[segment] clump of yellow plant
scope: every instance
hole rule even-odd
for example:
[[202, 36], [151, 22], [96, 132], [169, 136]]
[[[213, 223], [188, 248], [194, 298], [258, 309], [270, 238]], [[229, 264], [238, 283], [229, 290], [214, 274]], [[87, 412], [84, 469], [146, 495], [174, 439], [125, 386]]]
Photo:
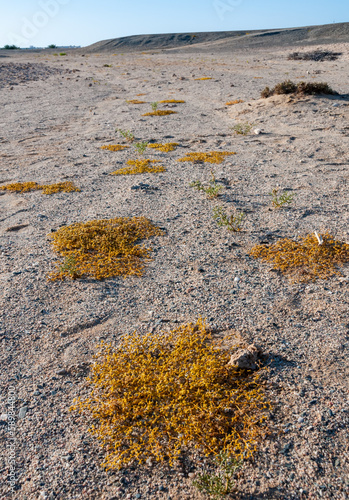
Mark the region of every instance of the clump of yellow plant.
[[162, 152], [169, 152], [175, 150], [176, 148], [179, 144], [177, 143], [164, 143], [166, 144], [158, 143], [152, 143], [147, 145], [149, 146], [147, 147], [156, 149]]
[[147, 102], [145, 101], [140, 100], [136, 99], [132, 99], [134, 100], [127, 100], [126, 102], [129, 104], [144, 104]]
[[245, 102], [244, 101], [240, 99], [237, 99], [232, 101], [226, 102], [227, 107], [228, 106], [237, 104]]
[[302, 282], [313, 281], [317, 278], [326, 279], [336, 274], [339, 275], [338, 266], [349, 262], [349, 244], [335, 240], [330, 234], [326, 233], [317, 237], [315, 234], [309, 234], [297, 241], [286, 238], [280, 240], [272, 245], [257, 245], [252, 248], [250, 255], [272, 263], [274, 268], [290, 276], [293, 281], [300, 281]]
[[114, 145], [105, 145], [101, 147], [101, 149], [106, 150], [117, 152], [117, 151], [121, 151], [127, 148], [129, 148], [129, 146], [122, 145], [118, 144]]
[[198, 81], [201, 80], [210, 80], [213, 78], [211, 77], [203, 77], [199, 78], [195, 78], [194, 80]]
[[185, 103], [185, 101], [183, 100], [167, 99], [169, 100], [162, 100], [158, 102], [160, 103]]
[[78, 223], [60, 228], [50, 236], [54, 250], [65, 260], [57, 266], [57, 270], [49, 275], [50, 280], [63, 279], [67, 277], [74, 279], [90, 276], [98, 280], [117, 276], [136, 275], [141, 275], [146, 262], [150, 260], [150, 249], [136, 244], [139, 240], [162, 234], [161, 230], [153, 225], [149, 220], [143, 217], [122, 217], [113, 219], [95, 220], [83, 223]]
[[185, 162], [189, 161], [191, 162], [198, 163], [205, 162], [218, 164], [223, 162], [227, 156], [236, 154], [235, 152], [214, 151], [210, 152], [203, 153], [199, 152], [195, 152], [189, 153], [184, 157], [176, 160], [180, 162]]
[[128, 175], [146, 173], [152, 173], [163, 172], [167, 170], [162, 166], [156, 165], [153, 166], [151, 165], [160, 162], [157, 160], [143, 159], [145, 160], [128, 160], [127, 163], [129, 166], [117, 170], [111, 173], [111, 175]]
[[82, 191], [71, 182], [68, 181], [66, 182], [57, 183], [49, 185], [41, 185], [35, 182], [24, 182], [12, 183], [5, 185], [0, 186], [0, 190], [7, 190], [13, 192], [19, 192], [23, 193], [36, 190], [42, 190], [43, 193], [48, 195], [60, 192], [78, 192]]
[[156, 111], [149, 112], [142, 115], [143, 116], [163, 116], [177, 113], [176, 111], [168, 110], [154, 110]]
[[183, 325], [170, 332], [141, 334], [135, 333], [122, 337], [116, 349], [103, 342], [88, 381], [92, 387], [90, 398], [75, 400], [71, 409], [90, 414], [95, 423], [90, 430], [108, 451], [103, 464], [107, 469], [118, 468], [136, 461], [141, 464], [150, 457], [160, 461], [169, 460], [171, 466], [182, 451], [195, 448], [207, 456], [217, 456], [221, 451], [238, 458], [251, 456], [263, 431], [260, 424], [265, 420], [270, 406], [266, 399], [257, 375], [227, 365], [230, 355], [214, 343], [204, 321], [200, 319], [196, 325], [191, 323]]

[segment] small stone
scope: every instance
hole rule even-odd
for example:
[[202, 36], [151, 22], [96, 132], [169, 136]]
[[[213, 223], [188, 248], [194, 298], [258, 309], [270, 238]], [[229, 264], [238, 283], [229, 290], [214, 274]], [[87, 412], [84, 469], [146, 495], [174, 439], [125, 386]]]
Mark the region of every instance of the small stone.
[[0, 424], [2, 424], [6, 423], [8, 419], [8, 415], [4, 413], [0, 415]]
[[258, 128], [257, 128], [253, 130], [254, 134], [257, 135], [258, 135], [262, 134], [262, 130]]
[[27, 406], [22, 406], [24, 407], [21, 407], [19, 411], [18, 418], [23, 419], [21, 418], [25, 418], [28, 408]]
[[238, 349], [235, 353], [231, 355], [231, 358], [228, 365], [233, 366], [237, 368], [242, 369], [256, 370], [258, 366], [257, 365], [257, 359], [260, 354], [260, 350], [256, 345], [251, 344], [244, 349]]
[[56, 374], [61, 376], [69, 374], [67, 373], [69, 372], [65, 369], [60, 369], [62, 370], [58, 370], [56, 373]]
[[300, 423], [304, 422], [304, 418], [303, 417], [299, 417], [298, 419], [298, 423]]

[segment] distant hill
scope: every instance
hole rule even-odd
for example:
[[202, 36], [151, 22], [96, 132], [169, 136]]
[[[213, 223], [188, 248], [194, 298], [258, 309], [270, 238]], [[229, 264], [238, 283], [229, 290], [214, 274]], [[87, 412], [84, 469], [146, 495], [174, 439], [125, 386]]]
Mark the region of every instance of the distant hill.
[[83, 53], [120, 52], [158, 50], [182, 50], [197, 51], [208, 50], [229, 51], [240, 48], [266, 47], [323, 44], [341, 42], [349, 42], [349, 23], [338, 23], [327, 25], [268, 30], [209, 32], [167, 34], [137, 35], [101, 41], [78, 50]]

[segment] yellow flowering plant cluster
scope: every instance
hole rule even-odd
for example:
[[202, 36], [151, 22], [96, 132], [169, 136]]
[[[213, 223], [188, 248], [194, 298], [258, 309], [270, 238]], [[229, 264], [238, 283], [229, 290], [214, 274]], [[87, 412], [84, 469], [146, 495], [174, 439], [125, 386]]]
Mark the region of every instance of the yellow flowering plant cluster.
[[134, 100], [127, 100], [126, 102], [129, 104], [144, 104], [147, 102], [145, 101], [140, 100], [136, 99], [132, 99]]
[[137, 242], [143, 239], [162, 234], [161, 230], [155, 226], [147, 219], [143, 217], [136, 217], [131, 218], [123, 217], [114, 219], [94, 220], [83, 223], [79, 222], [72, 225], [60, 228], [50, 236], [54, 250], [65, 260], [57, 265], [57, 270], [48, 276], [51, 281], [68, 277], [75, 279], [90, 276], [98, 280], [117, 276], [136, 275], [141, 275], [146, 262], [150, 260], [150, 248], [140, 246]]
[[164, 167], [159, 165], [153, 165], [159, 162], [157, 160], [143, 159], [145, 160], [128, 160], [127, 163], [128, 167], [121, 168], [111, 173], [110, 175], [131, 175], [145, 173], [154, 173], [167, 171]]
[[162, 152], [169, 152], [175, 150], [176, 148], [179, 144], [177, 143], [164, 143], [166, 144], [158, 143], [152, 143], [147, 145], [149, 146], [147, 147], [156, 149]]
[[160, 462], [168, 460], [171, 466], [181, 452], [194, 449], [207, 456], [217, 456], [221, 451], [237, 458], [248, 457], [253, 454], [264, 429], [262, 423], [266, 419], [270, 405], [266, 399], [258, 374], [239, 370], [227, 364], [231, 355], [213, 342], [204, 321], [199, 319], [197, 324], [185, 324], [170, 332], [141, 334], [135, 333], [122, 337], [116, 349], [102, 343], [89, 379], [91, 393], [87, 399], [76, 399], [71, 409], [90, 415], [94, 423], [89, 431], [101, 441], [107, 452], [103, 465], [106, 469], [120, 468], [136, 461], [141, 464], [150, 457]]
[[237, 104], [241, 103], [245, 102], [244, 101], [240, 99], [236, 99], [236, 100], [226, 102], [227, 107], [228, 106]]
[[158, 102], [160, 103], [183, 103], [187, 102], [183, 100], [170, 99], [166, 99], [168, 100], [162, 100]]
[[5, 185], [0, 186], [0, 190], [5, 190], [13, 192], [19, 192], [23, 193], [32, 191], [37, 190], [42, 190], [43, 193], [48, 195], [60, 192], [80, 192], [81, 190], [75, 186], [72, 182], [68, 181], [67, 182], [55, 183], [56, 184], [41, 185], [35, 182], [24, 182], [12, 183]]
[[195, 152], [189, 153], [184, 157], [176, 160], [180, 162], [185, 162], [189, 161], [195, 163], [200, 163], [205, 162], [218, 164], [223, 162], [227, 156], [236, 154], [235, 152], [214, 151], [205, 153], [199, 152]]
[[213, 78], [211, 77], [203, 77], [199, 78], [195, 78], [194, 80], [196, 81], [205, 80], [210, 80]]
[[142, 115], [143, 116], [163, 116], [177, 113], [176, 111], [168, 110], [154, 110], [156, 111], [149, 112]]
[[317, 278], [326, 279], [336, 274], [340, 274], [336, 267], [349, 262], [349, 244], [335, 240], [330, 234], [326, 233], [318, 237], [314, 234], [309, 234], [297, 241], [287, 238], [282, 239], [272, 245], [257, 245], [252, 248], [250, 255], [272, 263], [274, 268], [290, 276], [292, 280], [304, 282], [313, 281]]
[[101, 149], [106, 150], [117, 152], [117, 151], [121, 151], [127, 148], [129, 148], [129, 146], [117, 144], [115, 145], [105, 145], [101, 147]]

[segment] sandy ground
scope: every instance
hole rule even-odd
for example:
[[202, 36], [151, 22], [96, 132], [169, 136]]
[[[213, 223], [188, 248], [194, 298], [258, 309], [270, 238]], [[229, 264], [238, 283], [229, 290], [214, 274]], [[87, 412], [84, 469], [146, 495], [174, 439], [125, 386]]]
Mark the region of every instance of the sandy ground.
[[[177, 324], [206, 317], [210, 326], [221, 332], [233, 328], [263, 349], [269, 363], [268, 394], [273, 403], [269, 436], [261, 443], [258, 453], [244, 464], [230, 498], [345, 499], [349, 494], [348, 422], [349, 268], [343, 268], [343, 276], [308, 284], [295, 284], [247, 254], [254, 244], [287, 236], [293, 238], [315, 231], [332, 233], [338, 240], [349, 241], [348, 167], [349, 125], [348, 76], [349, 44], [335, 44], [326, 48], [344, 53], [336, 62], [287, 61], [287, 54], [302, 47], [217, 54], [152, 53], [55, 56], [51, 53], [1, 53], [0, 65], [17, 64], [17, 70], [2, 68], [0, 74], [0, 184], [18, 181], [49, 183], [70, 180], [82, 189], [80, 193], [61, 193], [49, 196], [36, 192], [21, 194], [0, 192], [1, 314], [1, 361], [0, 444], [1, 498], [26, 499], [195, 499], [205, 498], [192, 486], [193, 476], [204, 467], [204, 460], [170, 469], [160, 467], [130, 468], [121, 472], [106, 473], [99, 466], [104, 453], [88, 433], [89, 421], [68, 411], [74, 397], [87, 394], [85, 379], [97, 342], [103, 339], [115, 342], [122, 333], [174, 328]], [[99, 218], [146, 215], [166, 232], [151, 242], [154, 251], [143, 277], [117, 278], [99, 282], [90, 279], [52, 283], [46, 280], [56, 261], [48, 235], [62, 225]], [[101, 145], [123, 143], [115, 128], [131, 129], [139, 140], [180, 143], [172, 153], [146, 152], [146, 158], [160, 159], [166, 173], [111, 177], [107, 175], [138, 155], [133, 151], [111, 152], [100, 149]], [[287, 79], [325, 82], [345, 96], [259, 99], [261, 89]], [[211, 215], [214, 205], [224, 206], [229, 213], [234, 207], [247, 215], [244, 232], [232, 234], [217, 226]], [[236, 151], [220, 165], [181, 163], [175, 161], [187, 152]], [[171, 98], [186, 100], [184, 104], [160, 106], [179, 113], [163, 117], [143, 117], [150, 104], [130, 105], [125, 100], [137, 98], [150, 102]], [[188, 185], [193, 181], [209, 182], [211, 169], [224, 188], [221, 198], [211, 201]], [[296, 194], [292, 205], [277, 212], [271, 208], [270, 190], [278, 187]], [[233, 125], [248, 121], [263, 134], [235, 135]], [[7, 420], [10, 396], [15, 394], [15, 435], [12, 441]], [[14, 443], [17, 484], [12, 492], [9, 481], [9, 455]], [[240, 98], [245, 102], [229, 107], [224, 103]], [[206, 76], [212, 80], [194, 80]]]

